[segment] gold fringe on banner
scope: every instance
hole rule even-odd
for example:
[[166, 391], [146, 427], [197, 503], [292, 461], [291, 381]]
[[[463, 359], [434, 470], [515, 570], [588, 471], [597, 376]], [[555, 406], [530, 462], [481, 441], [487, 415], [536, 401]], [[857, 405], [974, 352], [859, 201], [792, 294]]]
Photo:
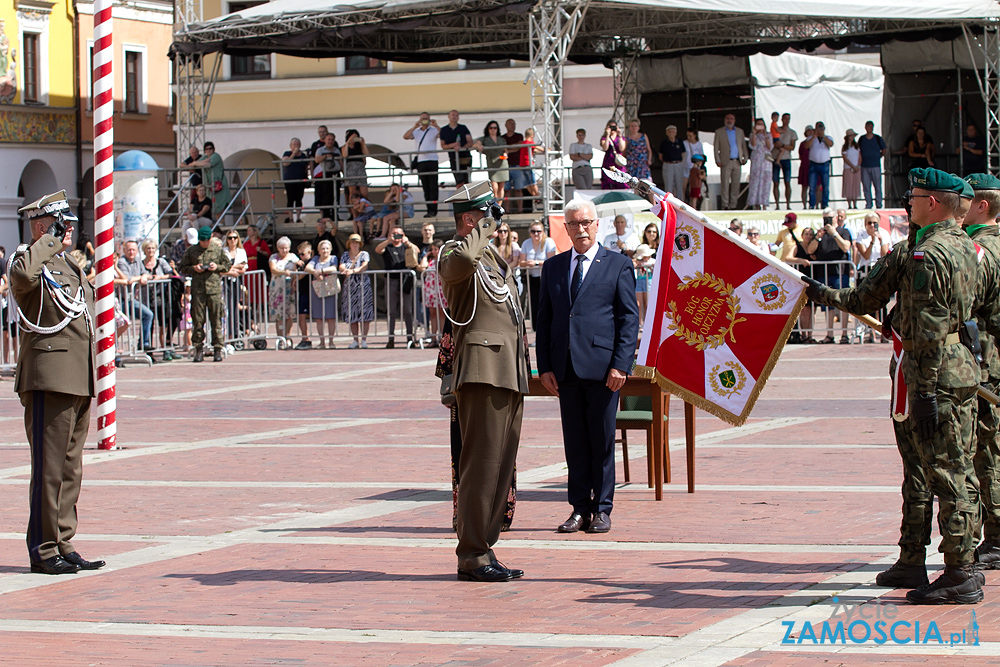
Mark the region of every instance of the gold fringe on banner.
[[748, 419], [757, 399], [777, 361], [807, 299], [805, 292], [803, 291], [787, 320], [778, 342], [774, 347], [766, 365], [757, 379], [742, 413], [738, 415], [679, 385], [665, 377], [654, 367], [637, 365], [632, 375], [645, 378], [657, 383], [663, 389], [700, 409], [713, 415], [734, 426], [742, 426]]

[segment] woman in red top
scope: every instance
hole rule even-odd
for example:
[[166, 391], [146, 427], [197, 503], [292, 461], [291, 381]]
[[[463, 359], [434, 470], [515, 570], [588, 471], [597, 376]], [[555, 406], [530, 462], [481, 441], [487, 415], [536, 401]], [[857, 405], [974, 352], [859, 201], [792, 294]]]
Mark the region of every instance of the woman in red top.
[[[525, 188], [524, 186], [525, 194], [535, 198], [539, 197], [539, 190], [537, 185], [535, 172], [533, 171], [534, 159], [534, 155], [542, 153], [546, 150], [535, 143], [535, 132], [533, 128], [529, 128], [525, 130], [523, 140], [526, 145], [521, 151], [520, 163], [518, 166], [522, 167], [524, 176]], [[531, 212], [534, 199], [525, 202], [522, 206], [522, 212]]]

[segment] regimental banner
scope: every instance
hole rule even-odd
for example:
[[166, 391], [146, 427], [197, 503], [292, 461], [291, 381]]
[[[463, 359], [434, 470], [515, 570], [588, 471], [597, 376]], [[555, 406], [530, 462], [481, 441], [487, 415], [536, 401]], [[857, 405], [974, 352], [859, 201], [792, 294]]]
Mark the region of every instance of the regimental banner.
[[[736, 426], [745, 423], [806, 301], [801, 274], [771, 257], [763, 255], [747, 242], [670, 196], [653, 210], [664, 222], [654, 275], [649, 288], [649, 302], [635, 374], [656, 380], [664, 389]], [[672, 236], [667, 228], [671, 219], [676, 226]]]

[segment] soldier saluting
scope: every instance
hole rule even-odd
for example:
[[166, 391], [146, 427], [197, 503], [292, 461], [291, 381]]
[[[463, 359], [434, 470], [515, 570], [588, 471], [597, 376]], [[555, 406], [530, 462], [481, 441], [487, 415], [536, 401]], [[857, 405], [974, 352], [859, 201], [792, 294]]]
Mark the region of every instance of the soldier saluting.
[[56, 575], [104, 567], [104, 560], [88, 561], [81, 557], [71, 542], [77, 531], [77, 502], [81, 489], [83, 447], [89, 428], [91, 399], [95, 395], [96, 379], [93, 314], [95, 292], [78, 265], [64, 253], [72, 247], [73, 225], [77, 220], [66, 199], [65, 190], [46, 196], [18, 210], [28, 218], [33, 243], [20, 246], [7, 264], [11, 290], [17, 303], [23, 335], [17, 363], [14, 387], [24, 408], [26, 433], [31, 450], [30, 509], [26, 538], [32, 572]]

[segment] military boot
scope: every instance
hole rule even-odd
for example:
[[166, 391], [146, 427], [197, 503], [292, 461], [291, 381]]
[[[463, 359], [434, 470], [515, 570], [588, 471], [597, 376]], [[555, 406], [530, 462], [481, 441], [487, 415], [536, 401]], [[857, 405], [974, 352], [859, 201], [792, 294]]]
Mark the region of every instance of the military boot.
[[215, 347], [213, 353], [213, 362], [219, 362], [223, 361], [223, 352], [221, 348]]
[[995, 540], [985, 539], [975, 550], [975, 558], [978, 565], [983, 569], [1000, 569], [1000, 540]]
[[194, 353], [193, 362], [203, 362], [203, 347], [196, 347]]
[[947, 565], [939, 577], [932, 584], [907, 592], [906, 599], [913, 604], [929, 605], [948, 604], [975, 604], [982, 601], [984, 597], [981, 584], [982, 579], [978, 577], [973, 566], [969, 564], [964, 566], [954, 565]]
[[900, 588], [915, 589], [928, 584], [929, 582], [925, 565], [909, 565], [897, 560], [889, 569], [878, 574], [876, 578], [876, 585], [891, 588]]

